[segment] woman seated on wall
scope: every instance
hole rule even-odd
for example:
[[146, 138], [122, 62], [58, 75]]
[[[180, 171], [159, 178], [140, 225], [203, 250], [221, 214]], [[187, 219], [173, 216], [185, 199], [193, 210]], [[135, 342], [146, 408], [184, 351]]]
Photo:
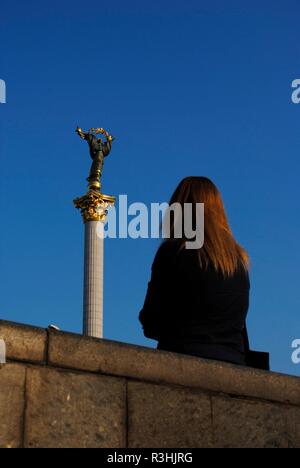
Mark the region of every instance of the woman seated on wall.
[[[152, 275], [144, 305], [139, 316], [145, 336], [158, 341], [158, 349], [187, 354], [215, 360], [225, 361], [245, 366], [243, 331], [249, 304], [249, 290], [250, 286], [248, 273], [249, 259], [245, 250], [236, 242], [229, 225], [220, 193], [212, 181], [204, 177], [190, 177], [182, 180], [171, 199], [170, 204], [179, 203], [183, 209], [184, 204], [192, 204], [194, 225], [197, 203], [204, 204], [205, 221], [204, 226], [204, 243], [201, 248], [193, 249], [186, 248], [188, 239], [183, 236], [176, 239], [174, 217], [171, 223], [170, 238], [164, 240], [158, 250], [152, 268]], [[182, 224], [186, 221], [183, 215]]]

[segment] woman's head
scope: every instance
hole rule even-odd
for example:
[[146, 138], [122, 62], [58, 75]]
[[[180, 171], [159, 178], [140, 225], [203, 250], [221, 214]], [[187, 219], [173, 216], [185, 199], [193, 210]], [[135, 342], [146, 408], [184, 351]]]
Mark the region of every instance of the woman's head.
[[[185, 204], [192, 204], [194, 214], [195, 212], [197, 203], [204, 203], [204, 244], [202, 248], [198, 250], [199, 258], [201, 265], [207, 265], [210, 260], [215, 269], [222, 272], [226, 276], [232, 275], [241, 263], [248, 270], [249, 262], [249, 258], [246, 252], [235, 240], [229, 225], [221, 194], [215, 184], [209, 179], [205, 177], [186, 177], [179, 185], [175, 191], [170, 201], [170, 206], [175, 203], [180, 204], [183, 208]], [[182, 239], [182, 247], [184, 247], [186, 239]]]

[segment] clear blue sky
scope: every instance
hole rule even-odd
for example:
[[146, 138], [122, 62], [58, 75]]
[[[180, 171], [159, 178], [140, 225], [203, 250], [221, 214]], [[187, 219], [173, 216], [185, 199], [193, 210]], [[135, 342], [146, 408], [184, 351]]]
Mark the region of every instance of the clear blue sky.
[[[0, 318], [43, 326], [56, 322], [64, 330], [80, 332], [82, 319], [83, 229], [79, 213], [73, 208], [72, 200], [86, 191], [85, 181], [90, 165], [87, 148], [73, 132], [77, 124], [85, 128], [104, 125], [117, 137], [112, 154], [105, 164], [104, 192], [111, 194], [127, 194], [130, 202], [141, 201], [146, 203], [167, 201], [179, 180], [188, 175], [204, 175], [213, 179], [222, 191], [231, 224], [238, 241], [248, 249], [252, 260], [251, 280], [252, 284], [249, 326], [254, 348], [271, 351], [273, 370], [299, 375], [300, 367], [291, 363], [291, 341], [300, 337], [299, 315], [300, 307], [299, 279], [300, 273], [299, 231], [300, 106], [291, 103], [291, 82], [300, 76], [299, 39], [299, 1], [238, 1], [164, 0], [157, 2], [131, 0], [89, 1], [14, 2], [1, 0], [0, 63], [0, 78], [7, 82], [7, 104], [0, 106], [1, 132], [1, 225]], [[157, 343], [144, 338], [137, 317], [143, 302], [157, 240], [111, 240], [106, 241], [105, 264], [105, 338], [154, 347]]]

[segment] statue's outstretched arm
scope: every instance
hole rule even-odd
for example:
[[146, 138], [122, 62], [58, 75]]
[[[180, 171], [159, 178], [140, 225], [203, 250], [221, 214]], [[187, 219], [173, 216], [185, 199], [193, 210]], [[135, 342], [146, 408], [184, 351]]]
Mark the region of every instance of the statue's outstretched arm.
[[77, 127], [76, 129], [76, 133], [84, 140], [85, 140], [88, 134], [84, 132], [81, 128]]
[[108, 139], [103, 145], [103, 153], [104, 157], [106, 157], [110, 154], [111, 148], [112, 146], [110, 141]]
[[96, 139], [92, 133], [88, 132], [83, 132], [83, 130], [82, 129], [77, 127], [76, 132], [82, 139], [87, 141], [90, 146], [94, 143]]

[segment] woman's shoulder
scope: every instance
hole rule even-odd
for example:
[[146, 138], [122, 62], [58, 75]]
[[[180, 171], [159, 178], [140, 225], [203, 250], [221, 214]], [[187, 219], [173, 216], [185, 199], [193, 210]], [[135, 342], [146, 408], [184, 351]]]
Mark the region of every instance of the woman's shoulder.
[[169, 263], [170, 262], [178, 256], [180, 251], [180, 243], [175, 239], [176, 240], [171, 240], [163, 241], [158, 248], [155, 257], [154, 261], [154, 265], [165, 263]]
[[187, 250], [185, 246], [181, 240], [176, 239], [172, 239], [163, 242], [159, 247], [156, 254], [154, 261], [154, 266], [160, 267], [165, 264], [166, 265], [174, 267], [181, 267], [187, 264], [189, 267], [196, 262], [196, 258], [195, 251], [191, 251]]
[[236, 274], [237, 276], [247, 289], [250, 289], [250, 280], [249, 269], [241, 262], [239, 262], [236, 272]]
[[175, 239], [162, 242], [156, 253], [152, 268], [156, 271], [160, 271], [161, 274], [165, 273], [176, 272], [178, 273], [187, 280], [192, 278], [198, 280], [199, 278], [209, 284], [209, 283], [222, 285], [222, 287], [233, 288], [237, 287], [245, 289], [250, 289], [250, 283], [248, 270], [239, 262], [234, 273], [228, 277], [224, 276], [222, 272], [216, 269], [210, 259], [206, 262], [200, 263], [198, 252], [197, 250], [190, 250], [186, 248], [182, 241]]
[[180, 247], [178, 241], [174, 240], [166, 240], [168, 241], [163, 241], [158, 248], [156, 254], [156, 258], [161, 258], [172, 255], [177, 253]]

